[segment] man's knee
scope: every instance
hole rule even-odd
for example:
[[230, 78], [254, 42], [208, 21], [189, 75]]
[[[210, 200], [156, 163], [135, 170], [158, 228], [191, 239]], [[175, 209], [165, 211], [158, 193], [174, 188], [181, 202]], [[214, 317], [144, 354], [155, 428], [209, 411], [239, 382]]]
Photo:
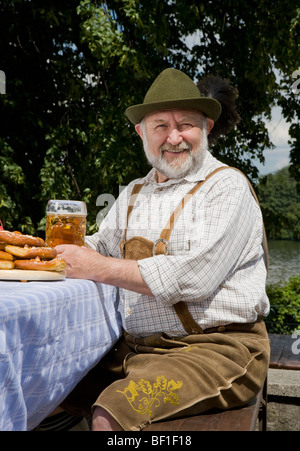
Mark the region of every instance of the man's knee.
[[120, 426], [119, 424], [106, 410], [101, 407], [96, 407], [94, 410], [92, 420], [92, 430], [95, 431], [121, 431], [123, 430]]

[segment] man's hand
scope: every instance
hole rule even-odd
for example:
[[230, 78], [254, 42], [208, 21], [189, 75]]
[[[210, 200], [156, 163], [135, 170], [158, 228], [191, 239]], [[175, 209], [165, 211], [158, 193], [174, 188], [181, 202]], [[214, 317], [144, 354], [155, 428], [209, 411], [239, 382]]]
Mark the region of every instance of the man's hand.
[[94, 250], [90, 248], [77, 246], [78, 245], [59, 245], [55, 247], [57, 252], [57, 256], [65, 260], [67, 264], [66, 272], [68, 277], [73, 278], [78, 278], [96, 280], [96, 272], [98, 278], [101, 278], [101, 270], [103, 270], [103, 265], [105, 265], [105, 261], [106, 257], [103, 256]]
[[104, 256], [90, 248], [73, 245], [59, 245], [54, 248], [57, 250], [57, 256], [65, 260], [67, 264], [66, 273], [69, 278], [78, 278], [91, 280], [123, 288], [143, 294], [154, 296], [142, 277], [137, 261], [113, 258]]

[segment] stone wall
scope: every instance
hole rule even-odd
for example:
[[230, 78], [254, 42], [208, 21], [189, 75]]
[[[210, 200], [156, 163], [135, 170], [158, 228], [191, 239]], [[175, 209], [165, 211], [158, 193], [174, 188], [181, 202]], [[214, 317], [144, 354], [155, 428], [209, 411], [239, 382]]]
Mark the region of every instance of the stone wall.
[[267, 431], [300, 431], [300, 371], [283, 370], [275, 369], [270, 369], [268, 373], [268, 400], [267, 423]]

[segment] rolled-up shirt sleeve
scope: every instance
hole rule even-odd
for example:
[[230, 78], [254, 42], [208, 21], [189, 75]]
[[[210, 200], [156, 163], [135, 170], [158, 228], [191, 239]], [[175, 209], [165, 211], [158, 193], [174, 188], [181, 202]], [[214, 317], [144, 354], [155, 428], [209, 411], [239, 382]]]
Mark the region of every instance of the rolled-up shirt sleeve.
[[[166, 304], [171, 305], [180, 301], [189, 302], [196, 302], [206, 299], [220, 287], [225, 279], [237, 268], [241, 268], [247, 256], [247, 244], [251, 236], [258, 231], [254, 227], [260, 211], [249, 189], [247, 181], [237, 174], [221, 179], [210, 187], [205, 197], [205, 208], [203, 209], [202, 222], [199, 226], [201, 230], [197, 244], [185, 253], [178, 255], [160, 255], [137, 261], [143, 278], [157, 300]], [[263, 251], [257, 245], [257, 254]]]
[[[109, 211], [102, 221], [97, 232], [92, 235], [86, 236], [85, 240], [85, 244], [92, 248], [103, 255], [117, 258], [121, 258], [120, 243], [124, 235], [124, 231], [126, 224], [126, 211], [130, 195], [130, 193], [135, 182], [132, 182], [129, 186], [124, 189], [118, 198], [113, 204]], [[121, 215], [119, 209], [123, 210]]]
[[121, 240], [122, 232], [121, 228], [119, 226], [119, 221], [118, 202], [115, 202], [107, 215], [103, 220], [100, 226], [98, 231], [92, 235], [86, 236], [85, 240], [85, 244], [92, 248], [103, 255], [108, 256], [116, 256], [120, 257], [120, 253], [119, 244]]

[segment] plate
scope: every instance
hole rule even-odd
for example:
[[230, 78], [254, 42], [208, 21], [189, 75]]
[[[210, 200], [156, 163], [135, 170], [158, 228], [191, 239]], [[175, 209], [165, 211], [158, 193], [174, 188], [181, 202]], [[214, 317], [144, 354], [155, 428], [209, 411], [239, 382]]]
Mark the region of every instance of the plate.
[[10, 270], [0, 270], [0, 280], [7, 280], [30, 281], [39, 281], [62, 280], [66, 278], [66, 272], [45, 271], [31, 270], [14, 269]]

